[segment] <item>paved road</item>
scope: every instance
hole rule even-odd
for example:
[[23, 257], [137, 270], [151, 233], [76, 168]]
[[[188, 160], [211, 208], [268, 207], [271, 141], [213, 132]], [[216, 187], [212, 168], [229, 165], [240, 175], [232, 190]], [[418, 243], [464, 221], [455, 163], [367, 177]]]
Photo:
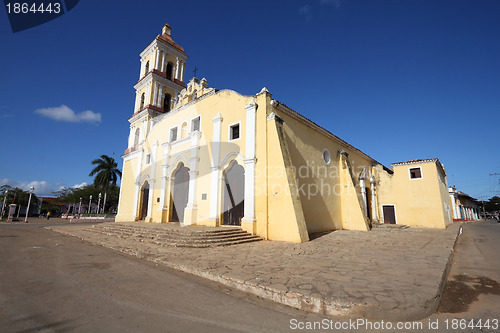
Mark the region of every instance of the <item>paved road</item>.
[[250, 292], [257, 296], [291, 305], [296, 308], [333, 316], [345, 315], [375, 319], [406, 320], [423, 318], [435, 312], [439, 304], [437, 296], [441, 291], [443, 274], [452, 252], [459, 228], [458, 223], [445, 230], [421, 229], [403, 229], [384, 226], [368, 232], [340, 230], [323, 234], [312, 241], [299, 244], [293, 243], [266, 241], [226, 247], [193, 248], [161, 246], [163, 241], [154, 230], [165, 230], [175, 228], [167, 224], [129, 222], [125, 223], [103, 223], [90, 228], [86, 225], [62, 226], [51, 229], [131, 255], [212, 280], [237, 289]]
[[288, 330], [290, 318], [319, 318], [312, 315], [306, 315], [296, 310], [229, 290], [217, 284], [175, 272], [160, 266], [114, 252], [108, 249], [87, 244], [76, 239], [43, 229], [41, 225], [23, 224], [8, 225], [2, 224], [0, 228], [0, 327], [2, 332], [62, 331], [81, 332], [222, 332], [226, 331], [269, 332]]
[[454, 319], [470, 324], [472, 318], [477, 325], [479, 318], [484, 324], [487, 319], [491, 324], [495, 319], [498, 324], [497, 328], [490, 327], [490, 329], [477, 327], [473, 329], [469, 327], [462, 330], [449, 330], [453, 332], [500, 332], [500, 224], [493, 220], [485, 222], [463, 224], [463, 234], [459, 237], [453, 262], [439, 309], [437, 314], [431, 316], [432, 320], [439, 320], [441, 324], [440, 329], [444, 329], [445, 319], [449, 322]]
[[[220, 285], [170, 270], [162, 266], [128, 256], [41, 228], [42, 224], [0, 224], [0, 327], [2, 332], [65, 332], [226, 332], [281, 332], [290, 331], [290, 319], [296, 318], [298, 323], [312, 323], [320, 321], [325, 317], [308, 314], [227, 289]], [[324, 331], [335, 332], [498, 332], [498, 329], [451, 329], [452, 320], [459, 319], [500, 319], [500, 296], [498, 285], [500, 278], [500, 224], [489, 222], [464, 225], [464, 233], [459, 239], [446, 293], [439, 312], [421, 321], [421, 328], [408, 330], [330, 329]], [[438, 329], [429, 328], [429, 323], [439, 323]], [[445, 320], [448, 320], [449, 330], [445, 329]]]

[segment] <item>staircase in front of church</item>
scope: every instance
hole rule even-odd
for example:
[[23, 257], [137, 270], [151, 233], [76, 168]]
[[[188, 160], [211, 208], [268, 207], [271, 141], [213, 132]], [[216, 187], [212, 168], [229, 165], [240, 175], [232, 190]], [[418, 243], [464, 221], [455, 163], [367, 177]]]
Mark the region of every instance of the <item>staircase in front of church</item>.
[[252, 235], [238, 228], [222, 227], [224, 228], [196, 228], [194, 231], [192, 227], [182, 227], [178, 226], [170, 227], [155, 227], [140, 225], [143, 223], [132, 224], [110, 223], [104, 223], [85, 228], [89, 231], [109, 236], [114, 236], [125, 239], [131, 239], [140, 242], [146, 242], [161, 246], [187, 247], [196, 248], [203, 248], [217, 246], [226, 246], [258, 241], [263, 240], [258, 236]]

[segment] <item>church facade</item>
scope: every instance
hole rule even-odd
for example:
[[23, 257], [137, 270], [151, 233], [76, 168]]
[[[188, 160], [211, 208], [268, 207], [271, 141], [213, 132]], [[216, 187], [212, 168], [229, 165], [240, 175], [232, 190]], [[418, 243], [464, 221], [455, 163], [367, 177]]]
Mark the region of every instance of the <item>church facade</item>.
[[[187, 56], [182, 47], [173, 41], [169, 24], [141, 54], [141, 75], [135, 86], [136, 98], [134, 112], [130, 120], [130, 132], [128, 146], [123, 156], [123, 170], [117, 221], [141, 221], [161, 223], [178, 222], [183, 225], [236, 226], [265, 239], [298, 242], [308, 241], [311, 233], [340, 229], [369, 231], [373, 223], [395, 223], [423, 227], [445, 228], [451, 221], [445, 171], [439, 160], [417, 160], [395, 164], [391, 170], [274, 98], [266, 88], [251, 96], [243, 95], [231, 90], [220, 90], [210, 87], [206, 79], [192, 78], [186, 85], [184, 77]], [[425, 176], [412, 178], [418, 168]], [[418, 219], [418, 213], [424, 211], [425, 219]]]

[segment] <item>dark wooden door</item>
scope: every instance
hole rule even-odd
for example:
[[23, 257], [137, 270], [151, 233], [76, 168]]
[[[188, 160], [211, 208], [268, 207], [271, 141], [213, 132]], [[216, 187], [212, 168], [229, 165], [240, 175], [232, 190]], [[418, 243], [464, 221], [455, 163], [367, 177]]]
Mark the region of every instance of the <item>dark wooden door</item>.
[[149, 188], [148, 186], [142, 189], [142, 198], [141, 211], [140, 220], [144, 220], [146, 218], [148, 209], [149, 192]]
[[241, 220], [244, 215], [244, 168], [235, 162], [227, 171], [224, 178], [225, 181], [224, 186], [223, 218], [223, 225], [241, 225]]
[[391, 206], [383, 206], [383, 211], [384, 223], [387, 224], [396, 224], [396, 221], [395, 210], [394, 206], [390, 205]]
[[172, 222], [184, 222], [184, 211], [186, 207], [188, 202], [189, 188], [189, 169], [182, 164], [179, 170], [175, 174], [173, 194], [173, 203]]

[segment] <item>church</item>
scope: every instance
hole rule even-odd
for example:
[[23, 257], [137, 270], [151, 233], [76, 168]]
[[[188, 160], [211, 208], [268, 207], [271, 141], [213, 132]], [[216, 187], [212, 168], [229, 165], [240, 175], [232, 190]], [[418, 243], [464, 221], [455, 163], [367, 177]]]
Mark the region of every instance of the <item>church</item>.
[[392, 164], [392, 168], [387, 167], [279, 101], [265, 87], [250, 97], [228, 89], [219, 90], [210, 86], [206, 79], [193, 78], [186, 83], [185, 74], [187, 56], [183, 48], [173, 40], [171, 27], [166, 23], [159, 35], [140, 54], [141, 67], [139, 81], [135, 84], [136, 96], [133, 115], [129, 118], [130, 130], [128, 145], [123, 156], [122, 180], [116, 221], [140, 221], [158, 223], [178, 222], [182, 225], [235, 226], [265, 239], [294, 242], [307, 242], [311, 233], [342, 229], [369, 231], [375, 223], [405, 224], [414, 227], [446, 228], [452, 221], [445, 169], [438, 159], [414, 160]]

